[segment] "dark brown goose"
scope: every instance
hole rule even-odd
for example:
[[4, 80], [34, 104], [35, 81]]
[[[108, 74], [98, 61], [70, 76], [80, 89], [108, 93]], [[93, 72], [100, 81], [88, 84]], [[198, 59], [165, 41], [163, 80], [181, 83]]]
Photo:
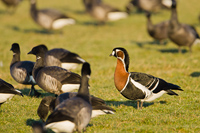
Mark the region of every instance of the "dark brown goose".
[[[83, 129], [87, 126], [91, 118], [92, 112], [92, 108], [91, 104], [90, 95], [88, 87], [89, 78], [90, 78], [91, 71], [89, 63], [85, 62], [82, 67], [81, 75], [82, 75], [81, 83], [80, 87], [76, 96], [63, 101], [63, 102], [58, 105], [55, 109], [48, 117], [45, 123], [45, 128], [50, 128], [51, 129], [55, 132], [63, 132], [71, 133], [77, 131], [81, 133]], [[33, 127], [33, 131], [36, 126], [37, 129], [38, 125], [35, 123]], [[44, 128], [40, 128], [42, 133], [44, 129]], [[40, 127], [43, 126], [41, 122], [41, 126], [38, 126]]]
[[182, 46], [186, 46], [189, 47], [189, 51], [192, 52], [192, 48], [191, 50], [193, 44], [198, 37], [199, 39], [199, 36], [197, 32], [194, 27], [189, 25], [180, 23], [178, 19], [178, 16], [176, 8], [177, 6], [176, 0], [172, 0], [171, 15], [171, 17], [169, 23], [168, 35], [169, 39], [177, 45], [178, 45], [179, 49], [179, 53], [181, 52], [181, 48]]
[[[3, 3], [7, 6], [8, 10], [10, 13], [14, 13], [14, 12], [16, 9], [18, 5], [22, 0], [2, 0]], [[9, 10], [10, 8], [10, 12]]]
[[44, 63], [44, 59], [45, 55], [48, 50], [46, 46], [44, 45], [39, 45], [37, 46], [32, 48], [32, 50], [27, 54], [31, 54], [36, 55], [36, 62], [33, 69], [33, 76], [38, 86], [42, 88], [44, 90], [48, 92], [53, 93], [59, 95], [65, 92], [69, 92], [79, 88], [81, 80], [81, 76], [68, 70], [64, 69], [60, 67], [54, 66], [45, 66]]
[[107, 21], [113, 21], [121, 19], [129, 17], [127, 16], [129, 15], [125, 12], [121, 11], [118, 9], [109, 5], [105, 4], [100, 0], [83, 0], [83, 2], [87, 12], [95, 19], [99, 22], [101, 23], [105, 23]]
[[58, 66], [69, 70], [77, 68], [78, 65], [84, 63], [85, 61], [85, 60], [81, 58], [78, 54], [74, 53], [62, 48], [56, 48], [49, 50], [45, 55], [45, 65], [48, 66]]
[[18, 43], [13, 43], [11, 49], [13, 52], [13, 58], [10, 65], [10, 73], [14, 80], [18, 82], [19, 83], [27, 85], [32, 85], [31, 88], [31, 92], [30, 90], [29, 95], [31, 95], [33, 91], [34, 92], [34, 96], [36, 96], [37, 97], [41, 95], [40, 93], [35, 90], [34, 85], [36, 85], [36, 83], [34, 79], [33, 80], [32, 71], [35, 63], [31, 61], [20, 61], [20, 48]]
[[60, 29], [67, 25], [74, 24], [75, 24], [75, 20], [72, 18], [54, 9], [44, 9], [38, 10], [36, 6], [36, 0], [30, 0], [31, 5], [31, 9], [30, 10], [31, 16], [36, 23], [45, 29], [51, 30], [54, 29], [52, 30]]
[[0, 78], [0, 108], [1, 106], [1, 105], [9, 99], [11, 99], [14, 95], [18, 95], [23, 96], [23, 93], [22, 95], [21, 91], [14, 89], [14, 87], [10, 84], [6, 82]]
[[167, 39], [168, 37], [168, 31], [169, 21], [164, 21], [157, 24], [153, 24], [151, 20], [151, 13], [147, 12], [146, 14], [147, 20], [147, 30], [150, 36], [156, 40], [157, 40], [161, 43], [159, 44], [163, 44], [163, 41]]
[[[68, 92], [60, 95], [58, 97], [48, 96], [44, 98], [43, 98], [38, 108], [37, 113], [41, 120], [42, 119], [44, 122], [50, 110], [51, 114], [56, 107], [57, 106], [65, 100], [73, 97], [77, 96], [77, 93], [75, 92]], [[102, 99], [91, 95], [91, 104], [93, 109], [92, 112], [92, 118], [100, 115], [109, 114], [114, 114], [115, 110], [110, 107], [106, 105], [105, 101]]]
[[165, 8], [163, 9], [168, 9], [169, 7], [170, 4], [171, 6], [171, 0], [132, 0], [126, 5], [126, 9], [128, 13], [129, 11], [129, 14], [134, 7], [138, 9], [139, 10], [151, 12], [158, 12], [159, 10]]

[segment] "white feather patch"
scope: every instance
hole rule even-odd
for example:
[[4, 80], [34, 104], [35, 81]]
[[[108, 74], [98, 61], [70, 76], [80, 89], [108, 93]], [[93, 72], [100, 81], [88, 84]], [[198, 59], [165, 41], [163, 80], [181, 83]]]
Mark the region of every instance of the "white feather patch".
[[100, 115], [104, 115], [109, 113], [110, 114], [114, 114], [114, 112], [109, 110], [92, 110], [92, 116], [90, 117], [94, 118], [92, 117], [96, 117]]
[[71, 91], [79, 89], [80, 85], [81, 84], [65, 84], [64, 86], [63, 84], [61, 90], [64, 92], [71, 92]]
[[61, 63], [61, 67], [69, 70], [74, 69], [76, 69], [78, 65], [77, 63]]
[[36, 82], [33, 77], [34, 76], [30, 76], [30, 78], [28, 82], [31, 83], [36, 84]]
[[54, 122], [47, 125], [44, 127], [52, 129], [53, 131], [57, 133], [57, 132], [61, 132], [59, 133], [64, 132], [68, 132], [66, 133], [70, 132], [69, 133], [73, 132], [75, 128], [75, 124], [70, 121], [66, 120], [67, 121]]
[[67, 25], [74, 24], [75, 24], [75, 20], [71, 18], [66, 18], [68, 19], [64, 18], [63, 19], [59, 19], [54, 21], [52, 25], [52, 28], [55, 29], [59, 29]]
[[155, 99], [160, 97], [164, 94], [167, 93], [167, 92], [163, 90], [157, 93], [151, 93], [153, 94], [149, 97], [145, 99], [140, 100], [143, 101], [149, 102], [155, 100]]
[[144, 94], [145, 92], [145, 98], [149, 98], [147, 97], [151, 96], [152, 92], [149, 90], [147, 89], [149, 88], [147, 88], [143, 85], [138, 82], [134, 81], [131, 77], [131, 82], [138, 88], [143, 91]]
[[0, 93], [0, 103], [6, 102], [7, 100], [12, 98], [14, 95], [15, 94], [2, 93]]
[[172, 0], [162, 0], [162, 4], [169, 8], [171, 8], [172, 4]]
[[125, 12], [112, 12], [108, 13], [108, 14], [107, 18], [108, 16], [108, 20], [113, 21], [126, 18], [128, 17], [128, 14]]
[[87, 62], [85, 60], [79, 57], [77, 57], [77, 59], [84, 63], [85, 62]]

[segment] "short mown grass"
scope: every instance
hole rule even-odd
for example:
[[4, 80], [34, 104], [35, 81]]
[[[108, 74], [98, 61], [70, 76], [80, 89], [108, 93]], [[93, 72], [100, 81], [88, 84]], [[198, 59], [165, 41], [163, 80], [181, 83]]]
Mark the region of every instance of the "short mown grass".
[[[153, 40], [146, 32], [146, 19], [142, 13], [132, 13], [129, 18], [113, 22], [109, 22], [105, 25], [101, 26], [97, 26], [94, 21], [89, 15], [85, 13], [81, 0], [66, 1], [62, 0], [56, 1], [38, 0], [38, 8], [44, 8], [48, 7], [55, 8], [72, 16], [77, 19], [77, 25], [67, 26], [62, 29], [62, 35], [60, 31], [53, 33], [47, 33], [37, 25], [33, 21], [30, 16], [29, 9], [30, 8], [29, 1], [23, 1], [19, 6], [15, 13], [11, 15], [6, 13], [4, 4], [0, 4], [0, 62], [0, 78], [12, 84], [17, 89], [23, 91], [24, 97], [15, 96], [9, 101], [3, 104], [0, 109], [0, 133], [27, 133], [32, 132], [31, 123], [35, 120], [39, 120], [37, 113], [38, 106], [42, 98], [48, 95], [53, 95], [43, 91], [37, 85], [36, 87], [43, 95], [38, 98], [27, 96], [30, 89], [29, 85], [22, 85], [13, 80], [10, 74], [9, 66], [12, 59], [11, 44], [15, 42], [19, 43], [21, 48], [21, 60], [28, 60], [35, 61], [35, 57], [27, 54], [33, 47], [39, 44], [43, 44], [47, 45], [49, 49], [54, 48], [64, 48], [77, 53], [91, 64], [92, 73], [90, 81], [90, 93], [105, 100], [107, 104], [116, 110], [115, 115], [106, 115], [91, 119], [86, 132], [104, 133], [105, 132], [119, 133], [124, 132], [179, 132], [183, 133], [190, 132], [200, 132], [200, 83], [200, 43], [192, 47], [193, 52], [191, 55], [188, 51], [186, 47], [183, 54], [178, 54], [177, 46], [168, 40], [167, 45], [152, 44]], [[113, 48], [118, 46], [126, 48], [130, 56], [130, 71], [143, 72], [162, 78], [169, 82], [179, 85], [184, 91], [176, 91], [180, 96], [170, 96], [166, 94], [152, 102], [148, 103], [144, 103], [144, 108], [141, 110], [136, 110], [136, 101], [131, 101], [123, 97], [115, 88], [113, 78], [117, 59], [109, 56]], [[186, 23], [194, 25], [200, 34], [200, 24], [198, 20], [200, 0], [178, 0], [178, 10], [180, 22]], [[169, 19], [170, 15], [170, 11], [166, 10], [153, 14], [152, 19], [154, 23]], [[103, 0], [123, 10], [128, 0]], [[81, 65], [80, 67], [73, 71], [80, 74]]]

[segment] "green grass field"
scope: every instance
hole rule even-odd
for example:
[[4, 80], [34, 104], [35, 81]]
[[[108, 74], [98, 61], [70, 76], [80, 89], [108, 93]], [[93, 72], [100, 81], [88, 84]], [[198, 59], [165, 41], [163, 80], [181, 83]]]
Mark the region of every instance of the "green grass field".
[[[81, 0], [75, 0], [67, 1], [61, 0], [55, 1], [44, 0], [38, 2], [38, 8], [44, 8], [49, 7], [57, 9], [76, 18], [78, 24], [64, 27], [61, 35], [59, 32], [53, 33], [47, 33], [32, 21], [29, 11], [30, 6], [29, 1], [23, 1], [13, 15], [6, 13], [5, 7], [1, 2], [0, 7], [0, 77], [11, 84], [17, 89], [23, 91], [24, 97], [15, 96], [9, 101], [3, 104], [0, 109], [0, 133], [28, 133], [32, 132], [31, 124], [33, 120], [39, 120], [37, 113], [37, 109], [40, 102], [43, 97], [51, 94], [45, 92], [36, 85], [36, 89], [42, 93], [42, 97], [38, 98], [27, 96], [30, 89], [29, 85], [25, 86], [18, 83], [11, 78], [9, 66], [12, 59], [11, 44], [15, 42], [19, 43], [21, 48], [21, 60], [28, 60], [35, 61], [35, 56], [26, 54], [34, 47], [39, 44], [45, 44], [49, 49], [56, 48], [64, 48], [77, 53], [84, 59], [90, 63], [92, 72], [90, 83], [91, 88], [89, 92], [93, 95], [104, 99], [108, 105], [112, 107], [116, 110], [116, 114], [100, 116], [92, 119], [87, 128], [86, 132], [103, 133], [140, 132], [164, 132], [195, 133], [200, 132], [200, 74], [200, 44], [194, 45], [192, 54], [188, 53], [188, 48], [184, 48], [184, 54], [178, 53], [177, 46], [168, 40], [167, 45], [161, 45], [153, 44], [153, 39], [147, 34], [146, 27], [146, 19], [142, 13], [134, 13], [126, 19], [113, 22], [109, 22], [105, 25], [101, 26], [96, 26], [94, 21], [89, 15], [85, 13]], [[130, 57], [130, 71], [143, 72], [162, 78], [169, 82], [179, 85], [184, 91], [177, 92], [180, 96], [170, 96], [166, 94], [150, 103], [144, 103], [144, 108], [141, 110], [136, 110], [136, 101], [131, 101], [123, 97], [116, 89], [114, 85], [114, 72], [116, 64], [116, 58], [108, 56], [114, 48], [120, 46], [128, 50]], [[200, 34], [200, 24], [198, 20], [198, 16], [200, 12], [199, 7], [200, 3], [199, 0], [178, 0], [178, 10], [180, 22], [194, 25]], [[170, 11], [166, 10], [162, 11], [152, 16], [152, 21], [156, 23], [170, 18]], [[128, 0], [103, 0], [123, 10]], [[81, 65], [80, 67], [73, 71], [80, 74]]]

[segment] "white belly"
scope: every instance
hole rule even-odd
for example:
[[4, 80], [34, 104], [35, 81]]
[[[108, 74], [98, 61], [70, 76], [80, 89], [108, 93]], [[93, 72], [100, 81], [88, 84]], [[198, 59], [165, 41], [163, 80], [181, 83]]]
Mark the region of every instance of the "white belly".
[[108, 13], [108, 20], [113, 21], [126, 18], [128, 17], [128, 14], [125, 12], [112, 12]]
[[61, 67], [69, 70], [74, 69], [76, 69], [78, 65], [77, 63], [63, 63], [62, 62]]
[[62, 133], [60, 132], [70, 133], [74, 131], [75, 129], [75, 124], [70, 121], [66, 120], [67, 121], [54, 122], [47, 125], [44, 127], [52, 129], [53, 131], [57, 133], [59, 132]]
[[14, 95], [14, 94], [0, 93], [0, 103], [6, 102], [7, 100], [12, 98]]
[[80, 85], [81, 84], [65, 84], [67, 85], [62, 85], [61, 91], [62, 90], [64, 92], [71, 92], [71, 91], [79, 89]]
[[52, 28], [55, 29], [59, 29], [67, 25], [75, 24], [75, 20], [70, 18], [67, 19], [65, 18], [61, 19], [59, 19], [54, 21], [52, 25]]
[[154, 94], [156, 93], [152, 93], [152, 95], [147, 98], [143, 100], [140, 101], [143, 101], [149, 102], [154, 100], [156, 100], [154, 99], [161, 97], [164, 93], [165, 95], [166, 91], [159, 91], [161, 92]]

